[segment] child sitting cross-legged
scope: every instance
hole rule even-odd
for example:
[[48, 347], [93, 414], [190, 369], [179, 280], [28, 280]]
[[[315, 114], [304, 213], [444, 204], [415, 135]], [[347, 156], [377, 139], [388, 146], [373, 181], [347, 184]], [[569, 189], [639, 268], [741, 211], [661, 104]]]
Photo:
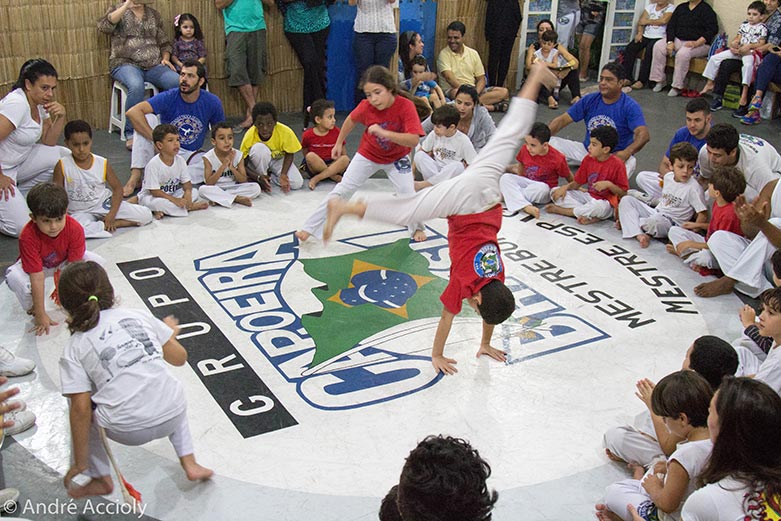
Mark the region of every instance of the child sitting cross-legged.
[[435, 128], [426, 137], [418, 147], [414, 159], [416, 168], [422, 176], [424, 181], [415, 181], [415, 190], [419, 191], [435, 184], [440, 183], [461, 174], [468, 165], [473, 162], [476, 155], [475, 149], [467, 135], [457, 129], [460, 119], [460, 115], [457, 109], [451, 105], [444, 105], [434, 110], [430, 119]]
[[[545, 206], [546, 212], [577, 218], [577, 222], [582, 225], [592, 224], [601, 220], [610, 219], [618, 205], [618, 200], [629, 190], [625, 164], [612, 153], [618, 142], [618, 134], [615, 128], [608, 126], [601, 126], [591, 130], [587, 156], [583, 160], [575, 175], [574, 180], [567, 184], [552, 190], [550, 194], [553, 202]], [[587, 193], [579, 189], [585, 185], [588, 189]]]
[[648, 520], [665, 519], [667, 515], [675, 519], [680, 518], [679, 510], [689, 495], [696, 489], [697, 479], [707, 463], [713, 446], [708, 427], [709, 404], [713, 394], [711, 386], [703, 377], [693, 371], [683, 370], [664, 377], [654, 388], [651, 397], [653, 413], [662, 417], [668, 430], [683, 440], [666, 461], [662, 460], [651, 466], [647, 472], [641, 465], [634, 465], [634, 479], [622, 480], [607, 487], [603, 503], [596, 505], [598, 519], [605, 521], [619, 519], [632, 521], [627, 505], [634, 506], [642, 519]]
[[619, 219], [616, 226], [622, 229], [624, 238], [636, 238], [643, 249], [648, 247], [651, 237], [665, 238], [673, 225], [683, 226], [697, 212], [696, 223], [707, 222], [707, 208], [702, 189], [696, 179], [692, 176], [698, 155], [697, 149], [687, 141], [673, 145], [670, 154], [670, 160], [674, 169], [663, 177], [663, 188], [660, 202], [655, 209], [634, 197], [623, 197], [618, 205]]
[[199, 189], [199, 193], [202, 198], [213, 203], [229, 208], [234, 202], [246, 206], [252, 206], [252, 199], [258, 198], [261, 192], [260, 186], [256, 183], [248, 181], [241, 153], [239, 150], [233, 148], [234, 142], [234, 136], [232, 126], [226, 122], [221, 122], [212, 129], [211, 135], [212, 149], [203, 156], [204, 166], [204, 177], [205, 183]]
[[208, 208], [208, 202], [200, 201], [198, 189], [193, 187], [185, 161], [178, 153], [180, 146], [178, 129], [172, 124], [162, 124], [155, 127], [153, 131], [153, 141], [158, 154], [150, 160], [145, 168], [142, 189], [138, 194], [139, 203], [151, 209], [155, 218], [159, 219], [166, 215], [178, 217], [187, 216], [190, 211], [202, 210]]
[[[715, 169], [709, 181], [708, 192], [710, 198], [714, 200], [711, 212], [711, 220], [707, 223], [695, 223], [689, 222], [671, 228], [667, 234], [671, 242], [667, 246], [667, 252], [678, 256], [694, 270], [706, 274], [718, 267], [718, 263], [708, 248], [707, 242], [713, 233], [719, 230], [725, 230], [743, 236], [743, 232], [734, 208], [734, 200], [746, 190], [746, 181], [740, 170], [733, 166], [722, 166]], [[696, 232], [707, 230], [705, 237]]]
[[304, 160], [301, 165], [301, 170], [310, 176], [308, 187], [313, 191], [317, 184], [326, 179], [330, 179], [338, 183], [342, 180], [342, 176], [351, 161], [342, 142], [342, 152], [337, 159], [332, 158], [332, 151], [339, 137], [340, 129], [336, 125], [334, 101], [319, 99], [311, 104], [310, 113], [315, 124], [312, 128], [305, 131], [302, 136], [301, 144]]
[[65, 145], [70, 149], [71, 155], [60, 159], [54, 169], [53, 182], [65, 189], [68, 195], [68, 212], [84, 227], [85, 238], [108, 238], [117, 228], [147, 225], [153, 220], [151, 211], [146, 207], [123, 200], [123, 188], [106, 158], [92, 153], [92, 129], [86, 121], [74, 120], [66, 124], [64, 130]]
[[412, 59], [411, 69], [412, 77], [402, 82], [401, 87], [412, 93], [413, 96], [422, 100], [429, 109], [435, 109], [446, 104], [445, 94], [439, 85], [434, 80], [425, 80], [424, 76], [429, 73], [426, 58], [422, 55], [418, 55]]

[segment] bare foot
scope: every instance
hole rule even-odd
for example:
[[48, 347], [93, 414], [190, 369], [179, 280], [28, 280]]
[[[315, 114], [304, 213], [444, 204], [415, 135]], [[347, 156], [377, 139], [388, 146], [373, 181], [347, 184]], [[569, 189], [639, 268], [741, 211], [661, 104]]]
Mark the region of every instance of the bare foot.
[[423, 242], [428, 238], [423, 230], [416, 230], [413, 235], [412, 238], [414, 242]]
[[637, 81], [631, 85], [631, 88], [634, 90], [642, 89], [644, 86], [643, 82]]
[[700, 284], [694, 288], [695, 294], [701, 297], [706, 298], [728, 294], [732, 292], [736, 283], [735, 279], [724, 276], [716, 280]]
[[600, 222], [601, 219], [596, 218], [578, 217], [577, 222], [582, 225], [588, 225]]
[[92, 496], [100, 496], [110, 494], [113, 490], [113, 483], [110, 476], [105, 476], [91, 479], [88, 483], [82, 486], [71, 485], [67, 490], [69, 496], [75, 499]]
[[342, 181], [343, 176], [339, 174], [335, 175], [330, 178], [336, 183], [338, 183]]
[[309, 179], [308, 186], [310, 190], [314, 190], [318, 182], [315, 178]]
[[180, 463], [184, 470], [188, 479], [191, 481], [202, 481], [211, 478], [214, 473], [212, 470], [202, 466], [196, 462], [193, 453], [180, 458]]
[[532, 205], [528, 205], [522, 209], [522, 211], [538, 219], [540, 218], [540, 210], [536, 207]]
[[130, 197], [137, 189], [141, 188], [140, 178], [131, 174], [130, 178], [123, 188], [123, 197]]
[[253, 205], [251, 199], [245, 196], [237, 196], [234, 201], [235, 203], [249, 207]]
[[430, 182], [426, 181], [414, 181], [414, 188], [416, 192], [420, 191], [433, 185]]
[[348, 203], [337, 197], [329, 200], [327, 204], [327, 215], [323, 231], [323, 241], [326, 242], [331, 238], [335, 226], [345, 212], [345, 209]]
[[666, 246], [666, 251], [671, 254], [678, 256], [677, 252], [674, 245], [672, 243], [668, 243]]
[[624, 460], [613, 453], [608, 449], [605, 449], [605, 453], [608, 458], [612, 461], [620, 463], [625, 463], [625, 461]]
[[302, 243], [306, 241], [311, 237], [311, 233], [301, 230], [299, 230], [295, 232], [296, 239], [297, 238], [298, 239], [300, 243]]
[[631, 462], [627, 464], [627, 466], [633, 476], [633, 479], [638, 480], [642, 478], [645, 473], [645, 469], [643, 466], [636, 463]]
[[157, 220], [161, 220], [164, 216], [164, 212], [160, 211], [153, 211], [152, 213], [154, 218]]
[[650, 236], [646, 234], [640, 234], [636, 236], [636, 238], [640, 244], [641, 248], [646, 248], [649, 246], [650, 242]]
[[622, 227], [620, 221], [620, 220], [616, 220], [614, 225], [616, 230], [622, 231]]
[[553, 203], [548, 203], [550, 204], [545, 205], [544, 210], [549, 213], [555, 214], [559, 214], [560, 207], [559, 207]]
[[601, 521], [623, 521], [621, 517], [617, 516], [615, 513], [608, 509], [607, 505], [603, 504], [596, 504], [595, 506], [597, 519]]
[[125, 200], [130, 204], [138, 204], [139, 201], [138, 196], [134, 196], [127, 199]]
[[189, 210], [190, 211], [195, 211], [204, 210], [208, 208], [210, 204], [204, 201], [202, 201], [200, 202], [193, 203]]

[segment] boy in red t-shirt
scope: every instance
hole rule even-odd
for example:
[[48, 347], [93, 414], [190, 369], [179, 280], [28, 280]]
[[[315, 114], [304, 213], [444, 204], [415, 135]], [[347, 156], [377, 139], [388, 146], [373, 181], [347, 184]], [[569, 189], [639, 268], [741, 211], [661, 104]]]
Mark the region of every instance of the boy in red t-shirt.
[[68, 203], [67, 193], [63, 188], [52, 183], [42, 183], [32, 188], [27, 196], [27, 204], [30, 210], [31, 221], [24, 226], [19, 238], [20, 259], [6, 270], [6, 280], [9, 287], [16, 295], [24, 310], [34, 317], [34, 331], [36, 335], [48, 334], [51, 326], [58, 325], [46, 314], [44, 289], [45, 277], [52, 274], [57, 279], [57, 273], [65, 264], [82, 260], [92, 260], [101, 264], [106, 263], [100, 256], [86, 251], [85, 237], [83, 228], [76, 220], [66, 214]]
[[507, 169], [507, 173], [500, 178], [500, 187], [503, 195], [508, 216], [514, 215], [521, 211], [539, 219], [540, 211], [534, 204], [544, 204], [550, 202], [550, 190], [558, 186], [560, 176], [570, 182], [574, 180], [564, 155], [549, 144], [551, 133], [549, 128], [545, 123], [537, 122], [533, 126], [516, 158], [517, 163], [510, 165]]
[[460, 312], [464, 299], [483, 319], [481, 342], [477, 357], [484, 354], [499, 361], [506, 361], [504, 352], [491, 346], [490, 342], [495, 325], [507, 319], [516, 308], [513, 293], [504, 284], [505, 274], [497, 239], [502, 219], [501, 198], [499, 179], [515, 155], [521, 138], [529, 131], [536, 115], [538, 90], [543, 83], [551, 89], [556, 80], [543, 63], [533, 67], [527, 80], [490, 140], [463, 174], [421, 191], [410, 197], [377, 196], [368, 201], [349, 202], [338, 199], [329, 200], [327, 221], [323, 230], [323, 240], [329, 239], [336, 224], [343, 215], [349, 214], [398, 225], [424, 221], [439, 217], [448, 219], [448, 243], [451, 263], [449, 284], [440, 298], [444, 307], [432, 346], [432, 363], [436, 371], [451, 374], [457, 373], [456, 360], [444, 357], [444, 349], [454, 317]]
[[[708, 248], [707, 242], [713, 233], [719, 230], [725, 230], [740, 236], [744, 236], [739, 219], [735, 212], [734, 202], [746, 189], [745, 177], [739, 169], [733, 166], [722, 166], [715, 169], [709, 181], [708, 194], [714, 201], [711, 211], [711, 217], [710, 222], [701, 223], [689, 222], [671, 228], [668, 234], [671, 243], [667, 245], [667, 252], [678, 256], [694, 270], [709, 276], [718, 266], [716, 259]], [[708, 230], [704, 238], [700, 234], [703, 230]]]
[[[575, 175], [574, 180], [566, 185], [553, 189], [550, 194], [553, 202], [545, 207], [547, 212], [576, 218], [579, 224], [586, 225], [610, 218], [618, 206], [618, 201], [629, 190], [626, 168], [623, 162], [612, 153], [618, 142], [618, 135], [616, 129], [606, 125], [591, 130], [588, 154], [583, 160]], [[579, 190], [582, 185], [587, 185], [588, 192]]]
[[310, 106], [310, 113], [315, 123], [314, 127], [303, 132], [301, 143], [304, 160], [301, 165], [301, 170], [307, 173], [310, 178], [308, 186], [312, 191], [320, 181], [330, 178], [337, 183], [341, 181], [342, 175], [349, 165], [350, 159], [343, 147], [340, 157], [332, 159], [332, 150], [338, 139], [340, 129], [336, 125], [334, 101], [318, 99]]

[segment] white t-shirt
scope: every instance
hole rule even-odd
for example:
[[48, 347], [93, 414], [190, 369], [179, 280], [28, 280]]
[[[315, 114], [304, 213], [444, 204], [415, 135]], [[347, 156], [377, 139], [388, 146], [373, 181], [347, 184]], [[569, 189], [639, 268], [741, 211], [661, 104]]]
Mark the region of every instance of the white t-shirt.
[[555, 65], [559, 67], [563, 67], [567, 65], [568, 61], [555, 47], [549, 53], [547, 57], [544, 56], [541, 47], [534, 52], [535, 58], [546, 63], [557, 64]]
[[[217, 156], [215, 149], [214, 148], [205, 153], [203, 158], [208, 160], [211, 166], [212, 172], [204, 172], [204, 177], [205, 177], [218, 169], [222, 165], [222, 161]], [[238, 184], [232, 171], [226, 168], [223, 172], [220, 178], [216, 181], [216, 186], [232, 186]], [[238, 167], [238, 166], [242, 159], [242, 155], [240, 151], [236, 149], [232, 149], [234, 153], [232, 162], [234, 167]]]
[[42, 133], [42, 123], [48, 115], [41, 104], [37, 106], [41, 123], [36, 122], [31, 115], [29, 103], [23, 89], [15, 89], [6, 95], [0, 102], [0, 113], [16, 127], [5, 139], [0, 141], [0, 167], [4, 174], [16, 180], [16, 168], [25, 161], [32, 151], [32, 146], [40, 140]]
[[689, 220], [695, 212], [697, 213], [708, 210], [704, 197], [704, 193], [701, 187], [694, 177], [690, 177], [686, 183], [682, 183], [675, 181], [673, 172], [668, 172], [664, 177], [662, 195], [656, 210], [669, 217], [678, 225]]
[[668, 514], [666, 518], [681, 519], [680, 511], [684, 501], [697, 489], [697, 479], [707, 463], [712, 451], [713, 445], [710, 439], [697, 441], [683, 442], [678, 444], [676, 449], [669, 457], [668, 462], [675, 460], [685, 469], [689, 477], [687, 488], [683, 496], [681, 505], [677, 511]]
[[396, 34], [397, 32], [393, 10], [393, 4], [389, 3], [385, 0], [358, 0], [357, 5], [357, 10], [354, 22], [354, 32], [363, 33], [391, 33]]
[[[645, 10], [648, 15], [649, 19], [653, 21], [661, 19], [665, 14], [674, 12], [675, 7], [674, 3], [670, 3], [664, 8], [660, 10], [655, 2], [653, 2], [646, 6]], [[666, 37], [666, 25], [647, 25], [644, 26], [643, 37], [650, 39], [658, 39]]]
[[102, 311], [97, 326], [86, 332], [77, 332], [71, 336], [59, 362], [62, 391], [64, 395], [86, 392], [92, 393], [91, 399], [96, 404], [95, 415], [98, 425], [122, 432], [134, 431], [156, 426], [184, 412], [186, 404], [181, 383], [170, 374], [162, 357], [162, 345], [170, 339], [173, 333], [172, 329], [146, 311], [114, 308]]
[[762, 363], [758, 371], [755, 376], [755, 379], [763, 382], [770, 386], [775, 391], [781, 395], [781, 350], [776, 343], [769, 352], [766, 358]]
[[157, 154], [150, 160], [145, 168], [142, 189], [139, 195], [150, 195], [149, 191], [158, 189], [172, 196], [182, 189], [182, 184], [191, 181], [185, 160], [179, 155], [175, 156], [173, 164], [169, 166], [164, 163]]
[[716, 483], [709, 484], [693, 493], [684, 504], [681, 517], [683, 521], [743, 521], [746, 514], [744, 507], [744, 496], [749, 490], [745, 484], [728, 476]]
[[[762, 138], [741, 133], [739, 143], [739, 157], [736, 166], [743, 172], [747, 185], [745, 195], [747, 199], [752, 200], [756, 198], [767, 183], [773, 180], [778, 179], [781, 173], [781, 156], [771, 144]], [[699, 153], [698, 164], [699, 175], [707, 179], [711, 177], [714, 168], [708, 159], [707, 145], [701, 148]]]
[[90, 210], [111, 196], [111, 192], [106, 185], [107, 160], [101, 156], [93, 154], [93, 161], [91, 166], [87, 171], [78, 166], [70, 155], [64, 157], [59, 160], [64, 176], [64, 187], [68, 195], [68, 212], [71, 213]]
[[432, 130], [426, 137], [421, 144], [421, 150], [424, 152], [433, 152], [433, 158], [439, 162], [446, 163], [464, 161], [468, 164], [472, 163], [476, 155], [474, 147], [467, 135], [457, 130], [454, 135], [449, 137], [439, 136]]

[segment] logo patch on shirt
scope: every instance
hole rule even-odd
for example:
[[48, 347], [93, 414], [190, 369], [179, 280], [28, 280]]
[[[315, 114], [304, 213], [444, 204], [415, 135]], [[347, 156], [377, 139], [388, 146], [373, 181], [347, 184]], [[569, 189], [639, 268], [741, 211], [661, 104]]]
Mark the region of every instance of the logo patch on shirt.
[[483, 278], [491, 278], [496, 276], [503, 271], [503, 268], [497, 245], [490, 243], [481, 247], [475, 256], [474, 261], [474, 269], [476, 274]]

